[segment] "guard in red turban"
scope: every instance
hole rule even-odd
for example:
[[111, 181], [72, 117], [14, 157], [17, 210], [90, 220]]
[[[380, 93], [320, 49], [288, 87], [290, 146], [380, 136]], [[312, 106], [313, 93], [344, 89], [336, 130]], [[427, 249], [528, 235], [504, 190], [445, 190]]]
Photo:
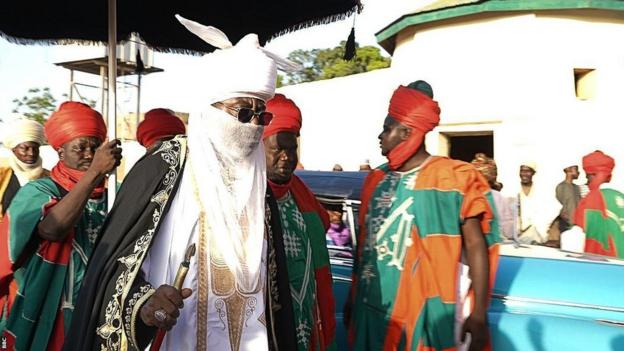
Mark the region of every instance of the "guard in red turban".
[[[79, 102], [69, 101], [61, 104], [58, 110], [53, 113], [47, 121], [44, 127], [46, 136], [50, 144], [57, 150], [60, 160], [51, 172], [52, 179], [66, 190], [70, 192], [89, 168], [93, 162], [96, 150], [106, 138], [107, 129], [101, 114], [89, 106]], [[97, 164], [98, 171], [101, 167], [107, 169], [116, 167], [121, 157], [121, 149], [117, 148], [117, 140], [108, 143], [115, 154], [106, 156], [112, 164], [108, 165]], [[98, 185], [92, 189], [91, 198], [101, 197], [104, 191], [103, 175], [109, 171], [102, 172]]]
[[[312, 290], [299, 298], [294, 290], [290, 293], [301, 301], [299, 305], [293, 307], [294, 319], [308, 321], [313, 328], [306, 343], [325, 350], [335, 348], [335, 302], [332, 291], [332, 280], [326, 244], [326, 233], [329, 226], [328, 214], [302, 180], [294, 174], [298, 161], [298, 144], [297, 140], [302, 124], [301, 112], [294, 102], [281, 94], [277, 94], [266, 103], [266, 110], [274, 115], [271, 122], [265, 127], [263, 137], [266, 156], [266, 170], [269, 185], [277, 201], [283, 228], [287, 228], [284, 237], [304, 243], [302, 247], [308, 247], [308, 251], [289, 252], [286, 259], [288, 275], [293, 286], [302, 286], [306, 272], [314, 272], [314, 282]], [[306, 257], [315, 259], [306, 261]]]
[[[108, 210], [105, 192], [105, 176], [119, 165], [121, 154], [118, 140], [103, 143], [106, 136], [106, 128], [101, 115], [87, 105], [77, 102], [65, 102], [50, 116], [44, 128], [48, 140], [58, 153], [59, 161], [51, 172], [50, 177], [43, 177], [25, 184], [15, 196], [0, 225], [0, 262], [0, 290], [5, 292], [0, 298], [3, 313], [0, 322], [3, 326], [2, 335], [7, 350], [61, 350], [73, 315], [73, 305], [66, 303], [67, 298], [76, 297], [80, 291], [90, 257], [93, 252]], [[33, 323], [29, 311], [35, 311], [39, 323]]]
[[612, 172], [615, 166], [615, 160], [601, 151], [595, 151], [583, 157], [582, 162], [584, 170], [590, 179], [589, 186], [590, 190], [598, 189], [601, 184], [610, 181]]
[[[488, 350], [488, 328], [484, 323], [498, 258], [499, 227], [495, 219], [488, 181], [471, 165], [466, 162], [429, 154], [423, 144], [424, 135], [439, 124], [440, 109], [434, 100], [431, 87], [425, 81], [417, 81], [407, 86], [399, 86], [393, 94], [379, 139], [382, 154], [389, 159], [389, 164], [382, 165], [368, 173], [360, 194], [361, 204], [357, 242], [361, 244], [353, 253], [360, 269], [354, 269], [351, 288], [344, 310], [344, 318], [348, 326], [349, 347], [354, 350], [377, 349], [395, 350], [424, 345], [430, 350], [455, 349], [454, 330], [460, 330], [459, 336], [464, 339], [469, 332], [472, 337], [471, 350]], [[436, 304], [441, 300], [447, 301], [451, 311], [469, 311], [470, 315], [461, 313], [462, 323], [453, 318], [428, 318], [439, 310]], [[371, 291], [377, 291], [380, 286], [393, 298], [392, 306], [388, 307], [385, 301], [374, 301], [371, 308]], [[460, 265], [464, 251], [470, 274], [471, 284], [457, 284], [463, 269]], [[386, 313], [378, 313], [381, 307]]]
[[176, 135], [185, 134], [186, 130], [184, 123], [174, 114], [169, 110], [162, 108], [157, 108], [147, 112], [143, 121], [138, 125], [137, 132], [137, 141], [147, 149], [149, 149], [155, 145], [157, 141], [158, 141], [172, 137]]
[[62, 103], [57, 111], [52, 114], [45, 124], [45, 133], [48, 140], [55, 150], [57, 149], [72, 139], [85, 136], [91, 136], [98, 137], [102, 142], [106, 137], [106, 126], [101, 114], [84, 103], [70, 101]]
[[437, 102], [432, 99], [433, 94], [429, 85], [423, 81], [418, 81], [406, 86], [400, 86], [395, 91], [390, 101], [388, 112], [389, 117], [411, 129], [411, 133], [409, 137], [391, 150], [387, 156], [389, 160], [389, 167], [393, 170], [400, 168], [406, 161], [416, 153], [423, 143], [425, 135], [439, 124], [440, 118], [440, 109]]
[[595, 151], [582, 158], [583, 168], [587, 175], [590, 191], [579, 203], [575, 212], [575, 225], [579, 226], [585, 233], [585, 252], [593, 253], [620, 258], [624, 258], [624, 230], [621, 225], [624, 221], [624, 194], [617, 190], [602, 184], [610, 182], [615, 163], [614, 159], [600, 151]]
[[264, 139], [279, 132], [290, 132], [298, 136], [302, 125], [302, 119], [300, 110], [293, 101], [287, 98], [282, 94], [275, 94], [274, 98], [273, 98], [266, 103], [266, 107], [267, 111], [273, 114], [273, 118], [269, 124], [264, 128], [263, 139]]

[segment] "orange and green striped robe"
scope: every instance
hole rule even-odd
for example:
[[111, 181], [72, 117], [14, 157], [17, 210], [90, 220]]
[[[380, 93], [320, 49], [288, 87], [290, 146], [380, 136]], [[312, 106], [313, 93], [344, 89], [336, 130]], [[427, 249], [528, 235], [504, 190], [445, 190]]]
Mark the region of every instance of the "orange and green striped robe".
[[349, 331], [350, 347], [355, 350], [455, 350], [455, 309], [458, 298], [458, 270], [462, 254], [462, 238], [461, 229], [464, 219], [481, 215], [481, 225], [490, 254], [490, 281], [492, 285], [498, 257], [498, 241], [500, 237], [493, 209], [494, 205], [487, 182], [472, 165], [442, 157], [432, 157], [421, 167], [408, 172], [391, 172], [385, 164], [372, 172], [365, 181], [360, 212], [360, 229], [350, 298], [352, 303]]
[[586, 197], [581, 200], [576, 210], [575, 216], [575, 223], [582, 228], [586, 234], [585, 247], [585, 252], [594, 253], [624, 259], [624, 194], [616, 190], [604, 186], [599, 189], [591, 190]]

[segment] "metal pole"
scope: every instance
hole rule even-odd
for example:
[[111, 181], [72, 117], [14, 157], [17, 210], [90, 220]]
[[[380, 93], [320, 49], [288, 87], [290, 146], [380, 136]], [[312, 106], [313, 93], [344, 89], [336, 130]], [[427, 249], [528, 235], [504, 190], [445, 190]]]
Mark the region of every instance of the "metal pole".
[[107, 117], [108, 116], [107, 109], [107, 102], [108, 104], [107, 95], [107, 88], [108, 90], [107, 81], [107, 74], [106, 67], [102, 66], [100, 66], [101, 88], [101, 114]]
[[69, 96], [69, 101], [73, 101], [73, 97], [74, 81], [74, 70], [72, 69], [70, 69], [70, 79]]
[[139, 124], [140, 116], [140, 109], [141, 89], [141, 83], [142, 75], [140, 72], [138, 75], [137, 94], [137, 99], [135, 128], [135, 134]]
[[[117, 19], [116, 0], [108, 0], [108, 85], [108, 99], [107, 118], [108, 136], [109, 140], [115, 139], [117, 135], [116, 130], [116, 89], [117, 67]], [[116, 170], [111, 173], [108, 179], [108, 209], [111, 209], [115, 199], [117, 180]]]

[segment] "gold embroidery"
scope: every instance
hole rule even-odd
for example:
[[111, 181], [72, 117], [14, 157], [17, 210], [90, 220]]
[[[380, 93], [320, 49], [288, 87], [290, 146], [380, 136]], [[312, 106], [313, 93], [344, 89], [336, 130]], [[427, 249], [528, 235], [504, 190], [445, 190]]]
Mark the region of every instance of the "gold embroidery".
[[211, 282], [212, 290], [216, 295], [220, 296], [224, 296], [230, 295], [234, 292], [235, 286], [234, 276], [230, 271], [227, 265], [219, 265], [218, 263], [211, 259]]
[[276, 256], [273, 243], [274, 239], [270, 219], [272, 216], [268, 201], [265, 204], [265, 210], [266, 214], [265, 219], [265, 234], [268, 238], [267, 242], [268, 260], [268, 270], [267, 270], [269, 289], [269, 298], [271, 301], [271, 310], [274, 312], [281, 310], [281, 304], [279, 304], [279, 291], [277, 281], [277, 267]]
[[181, 167], [184, 163], [186, 155], [186, 139], [182, 135], [171, 140], [163, 142], [154, 154], [160, 154], [161, 158], [169, 165], [169, 169], [165, 175], [160, 185], [162, 190], [152, 196], [151, 201], [157, 205], [152, 215], [152, 225], [135, 243], [132, 254], [117, 259], [123, 268], [116, 281], [114, 293], [108, 302], [105, 312], [105, 322], [97, 328], [96, 332], [99, 337], [103, 339], [101, 347], [105, 350], [125, 350], [129, 348], [138, 349], [138, 347], [128, 335], [132, 329], [130, 325], [122, 323], [122, 307], [125, 303], [128, 294], [149, 248], [151, 241], [160, 221], [164, 208], [178, 178]]
[[[199, 280], [197, 334], [197, 350], [206, 350], [207, 319], [208, 303], [208, 290], [207, 281], [211, 281], [211, 290], [217, 296], [224, 296], [215, 301], [215, 307], [225, 329], [227, 326], [231, 350], [239, 350], [243, 330], [248, 320], [254, 312], [258, 302], [254, 296], [262, 289], [261, 274], [250, 291], [246, 291], [237, 281], [234, 275], [230, 270], [219, 252], [208, 249], [208, 240], [211, 241], [211, 249], [215, 247], [214, 236], [209, 239], [207, 232], [209, 226], [206, 221], [204, 208], [198, 190], [195, 174], [191, 172], [194, 194], [200, 209], [199, 223], [200, 227], [199, 236]], [[243, 272], [248, 272], [245, 264], [241, 263]], [[208, 259], [211, 264], [208, 268]]]
[[259, 316], [258, 321], [263, 325], [266, 327], [267, 327], [266, 318], [266, 311], [262, 311], [264, 312]]
[[237, 350], [239, 349], [243, 328], [243, 323], [245, 312], [245, 307], [247, 302], [247, 298], [237, 292], [224, 299], [226, 306], [229, 340], [230, 338], [230, 345], [232, 350]]
[[130, 331], [131, 341], [133, 345], [138, 345], [138, 341], [136, 338], [136, 327], [135, 323], [138, 317], [139, 319], [140, 317], [136, 315], [139, 313], [140, 309], [144, 302], [145, 302], [155, 293], [155, 289], [151, 288], [150, 284], [141, 289], [143, 291], [146, 287], [148, 290], [133, 303], [134, 307], [131, 314], [131, 320]]
[[[203, 210], [200, 210], [199, 221], [200, 228], [199, 243], [199, 253], [198, 268], [199, 270], [198, 285], [197, 320], [197, 351], [207, 351], [207, 346], [206, 338], [207, 332], [207, 321], [208, 299], [208, 274], [206, 248], [207, 244], [205, 221], [205, 214]], [[195, 185], [194, 190], [197, 199], [200, 199]], [[195, 178], [193, 174], [193, 182], [195, 182]]]

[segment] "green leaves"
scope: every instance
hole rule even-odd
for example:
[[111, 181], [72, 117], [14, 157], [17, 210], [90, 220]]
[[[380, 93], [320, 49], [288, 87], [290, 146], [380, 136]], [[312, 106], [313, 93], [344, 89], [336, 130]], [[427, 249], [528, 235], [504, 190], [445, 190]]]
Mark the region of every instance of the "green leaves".
[[20, 99], [14, 99], [13, 102], [15, 106], [12, 112], [21, 114], [24, 117], [38, 122], [44, 124], [47, 118], [55, 109], [57, 100], [51, 95], [49, 87], [43, 88], [32, 88], [28, 90], [27, 94]]
[[304, 68], [298, 72], [289, 73], [284, 77], [278, 78], [278, 86], [296, 84], [351, 75], [389, 67], [391, 62], [391, 58], [382, 56], [379, 48], [372, 46], [359, 47], [356, 42], [356, 57], [349, 61], [343, 60], [345, 48], [345, 43], [343, 40], [337, 47], [325, 49], [296, 50], [287, 55], [290, 60], [300, 63]]

